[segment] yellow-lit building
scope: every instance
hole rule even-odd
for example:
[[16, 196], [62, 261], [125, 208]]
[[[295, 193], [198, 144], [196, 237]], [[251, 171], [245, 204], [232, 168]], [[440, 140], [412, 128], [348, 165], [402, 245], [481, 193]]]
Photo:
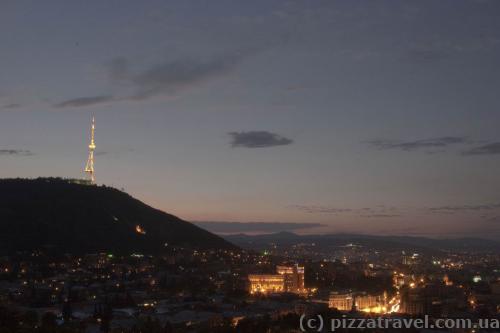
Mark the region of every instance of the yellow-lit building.
[[288, 292], [301, 293], [305, 291], [304, 284], [304, 266], [299, 266], [296, 264], [291, 266], [282, 266], [280, 265], [276, 267], [276, 273], [284, 276], [284, 290]]
[[349, 311], [354, 308], [360, 311], [381, 313], [386, 311], [386, 305], [387, 301], [385, 295], [371, 295], [363, 293], [358, 293], [354, 294], [350, 292], [345, 293], [331, 292], [329, 299], [329, 308], [335, 308], [341, 311]]
[[357, 295], [355, 298], [356, 309], [367, 312], [373, 312], [380, 313], [386, 312], [387, 308], [387, 297], [385, 293], [382, 295], [375, 295], [365, 294]]
[[249, 290], [251, 294], [258, 293], [264, 293], [262, 294], [284, 292], [284, 276], [279, 274], [252, 274], [248, 276], [249, 284]]
[[331, 292], [329, 298], [329, 306], [330, 308], [334, 308], [341, 311], [348, 311], [352, 309], [353, 307], [353, 301], [354, 301], [352, 293], [345, 293]]
[[296, 264], [294, 265], [286, 266], [282, 265], [276, 266], [276, 274], [252, 274], [248, 276], [250, 293], [278, 293], [282, 292], [301, 293], [305, 293], [306, 291], [304, 287], [304, 267]]

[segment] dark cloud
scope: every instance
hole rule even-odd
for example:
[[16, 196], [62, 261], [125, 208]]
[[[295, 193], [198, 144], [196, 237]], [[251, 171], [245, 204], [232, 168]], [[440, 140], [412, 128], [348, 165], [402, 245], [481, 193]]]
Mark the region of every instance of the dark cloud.
[[114, 100], [114, 97], [109, 95], [101, 95], [99, 96], [83, 97], [71, 99], [64, 101], [54, 105], [54, 107], [58, 108], [73, 107], [81, 107], [90, 106], [103, 103], [106, 103]]
[[1, 155], [16, 156], [30, 156], [34, 155], [30, 150], [12, 149], [0, 149], [0, 157]]
[[127, 59], [121, 57], [113, 59], [107, 66], [110, 78], [114, 82], [122, 83], [132, 87], [132, 93], [120, 99], [125, 100], [141, 100], [160, 95], [174, 95], [177, 91], [191, 87], [217, 77], [222, 76], [230, 72], [245, 57], [241, 54], [236, 54], [232, 55], [226, 55], [204, 59], [185, 58], [159, 63], [151, 66], [141, 71], [131, 71], [131, 67]]
[[11, 103], [13, 104], [8, 104], [3, 106], [4, 109], [12, 109], [21, 107], [21, 104], [15, 103]]
[[355, 214], [360, 217], [371, 218], [388, 218], [397, 217], [401, 216], [396, 208], [392, 207], [388, 207], [381, 205], [373, 208], [369, 207], [361, 208], [342, 208], [325, 206], [313, 205], [290, 205], [289, 207], [299, 210], [303, 212], [314, 214]]
[[94, 153], [95, 156], [106, 156], [115, 157], [132, 152], [134, 152], [134, 150], [133, 148], [121, 147], [115, 147], [113, 148], [112, 148], [108, 151], [99, 150]]
[[465, 144], [470, 143], [469, 139], [465, 137], [455, 137], [452, 136], [448, 137], [443, 137], [410, 141], [403, 141], [381, 140], [374, 140], [367, 142], [372, 146], [377, 149], [384, 150], [394, 149], [398, 150], [409, 151], [413, 151], [423, 149], [444, 148], [452, 145]]
[[107, 155], [110, 153], [106, 151], [98, 151], [94, 153], [96, 156], [100, 156]]
[[[490, 222], [496, 222], [500, 221], [500, 216], [484, 216], [480, 217]], [[500, 225], [497, 225], [496, 223], [494, 224], [500, 227]]]
[[268, 222], [211, 222], [204, 222], [192, 222], [200, 227], [212, 232], [225, 234], [250, 232], [255, 233], [259, 232], [270, 233], [285, 231], [290, 231], [313, 228], [314, 227], [321, 227], [325, 225], [317, 223], [290, 223]]
[[74, 98], [54, 105], [54, 107], [60, 108], [67, 107], [81, 107], [88, 106], [115, 101], [124, 101], [129, 100], [138, 101], [161, 95], [173, 96], [180, 90], [189, 88], [214, 78], [222, 76], [228, 73], [239, 64], [244, 57], [241, 53], [233, 55], [227, 55], [205, 59], [199, 59], [187, 58], [169, 61], [153, 65], [141, 71], [132, 71], [128, 60], [122, 57], [115, 58], [109, 62], [106, 66], [110, 79], [114, 83], [121, 84], [131, 89], [128, 94], [121, 96], [104, 95], [87, 97]]
[[495, 142], [476, 147], [471, 149], [463, 152], [463, 155], [489, 155], [500, 154], [500, 142]]
[[231, 143], [232, 147], [258, 148], [288, 145], [292, 144], [294, 140], [278, 135], [278, 134], [265, 131], [247, 131], [245, 132], [233, 132], [227, 133], [232, 137]]
[[500, 209], [500, 203], [495, 203], [494, 204], [490, 204], [468, 205], [460, 205], [444, 206], [432, 207], [428, 208], [428, 211], [435, 213], [452, 214], [456, 212], [472, 212], [490, 210]]
[[369, 214], [365, 215], [361, 215], [361, 217], [372, 218], [390, 218], [399, 217], [402, 215], [396, 214]]
[[353, 210], [354, 209], [346, 208], [339, 208], [323, 206], [311, 205], [290, 205], [290, 207], [307, 213], [323, 213], [332, 214], [341, 213], [352, 212]]
[[115, 63], [114, 76], [122, 79], [127, 78], [135, 87], [137, 92], [129, 98], [139, 100], [162, 94], [170, 95], [181, 89], [185, 89], [213, 78], [226, 74], [234, 68], [241, 60], [242, 56], [224, 56], [206, 60], [182, 59], [155, 65], [140, 73], [132, 74], [125, 72], [121, 72], [117, 69], [127, 70], [127, 66], [123, 64], [119, 66]]

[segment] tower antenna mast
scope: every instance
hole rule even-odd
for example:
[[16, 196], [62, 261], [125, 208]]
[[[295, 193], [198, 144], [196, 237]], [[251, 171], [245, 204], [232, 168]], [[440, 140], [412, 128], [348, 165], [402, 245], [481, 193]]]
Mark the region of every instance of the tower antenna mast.
[[96, 147], [94, 138], [95, 126], [95, 122], [94, 117], [92, 117], [90, 143], [88, 147], [89, 148], [89, 152], [88, 159], [86, 164], [85, 171], [86, 172], [91, 183], [93, 184], [95, 183], [94, 164], [94, 152]]

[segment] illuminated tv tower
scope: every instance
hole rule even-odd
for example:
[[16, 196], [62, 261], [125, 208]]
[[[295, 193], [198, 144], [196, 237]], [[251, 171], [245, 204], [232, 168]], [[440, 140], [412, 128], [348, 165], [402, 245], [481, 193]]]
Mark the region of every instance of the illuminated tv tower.
[[90, 143], [88, 147], [89, 149], [89, 154], [85, 169], [85, 171], [88, 175], [89, 179], [92, 184], [95, 183], [94, 166], [94, 152], [96, 147], [94, 139], [95, 126], [95, 122], [94, 117], [92, 117]]

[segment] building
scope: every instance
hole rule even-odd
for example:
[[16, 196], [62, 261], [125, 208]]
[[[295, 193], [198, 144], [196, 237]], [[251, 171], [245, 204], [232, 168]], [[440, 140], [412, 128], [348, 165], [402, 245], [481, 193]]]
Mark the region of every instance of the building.
[[304, 285], [304, 266], [299, 266], [296, 264], [291, 266], [282, 266], [280, 265], [276, 267], [276, 272], [284, 277], [284, 290], [288, 292], [299, 293], [303, 292], [305, 290]]
[[374, 295], [363, 293], [364, 294], [359, 294], [355, 296], [355, 301], [356, 309], [360, 311], [371, 312], [381, 313], [386, 312], [387, 308], [387, 298], [386, 293], [379, 295]]
[[329, 308], [334, 308], [341, 311], [350, 311], [353, 307], [354, 298], [352, 293], [350, 292], [338, 293], [340, 292], [331, 292], [329, 298]]
[[296, 264], [286, 266], [282, 265], [276, 266], [276, 274], [252, 274], [248, 276], [249, 284], [249, 291], [251, 294], [256, 293], [278, 293], [282, 292], [303, 293], [306, 291], [304, 287], [304, 267]]
[[356, 309], [360, 311], [381, 313], [386, 311], [386, 302], [387, 302], [385, 294], [383, 295], [372, 295], [364, 293], [340, 292], [331, 292], [329, 299], [329, 308], [335, 308], [341, 311], [349, 311], [353, 309]]
[[401, 304], [399, 312], [414, 315], [428, 314], [437, 317], [445, 317], [451, 314], [465, 310], [468, 304], [466, 295], [463, 288], [452, 286], [448, 286], [443, 283], [440, 282], [436, 283], [427, 283], [421, 287], [405, 287], [400, 290], [401, 300]]
[[279, 293], [285, 291], [284, 286], [285, 285], [284, 280], [284, 275], [276, 274], [252, 274], [248, 276], [249, 284], [249, 292], [252, 294], [257, 293], [261, 293], [265, 294], [270, 293]]

